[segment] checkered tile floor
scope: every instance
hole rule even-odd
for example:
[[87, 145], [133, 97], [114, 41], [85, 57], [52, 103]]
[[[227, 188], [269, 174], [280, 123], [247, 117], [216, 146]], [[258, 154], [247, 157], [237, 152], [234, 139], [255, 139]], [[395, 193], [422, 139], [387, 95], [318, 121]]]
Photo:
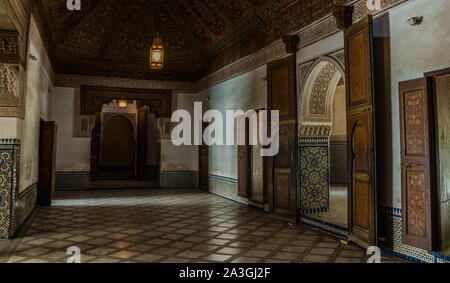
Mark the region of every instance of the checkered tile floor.
[[[278, 263], [297, 262], [344, 262], [349, 263], [365, 261], [364, 251], [358, 247], [342, 245], [338, 239], [304, 226], [292, 225], [275, 220], [262, 211], [244, 206], [213, 195], [190, 189], [170, 190], [151, 189], [153, 190], [126, 190], [67, 192], [59, 192], [52, 208], [40, 208], [34, 221], [9, 258], [8, 262], [32, 263], [49, 262], [67, 262], [67, 248], [73, 246], [80, 247], [83, 263], [148, 262], [181, 263], [188, 262], [204, 263], [209, 262], [255, 263], [264, 262]], [[384, 256], [383, 262], [399, 261]]]

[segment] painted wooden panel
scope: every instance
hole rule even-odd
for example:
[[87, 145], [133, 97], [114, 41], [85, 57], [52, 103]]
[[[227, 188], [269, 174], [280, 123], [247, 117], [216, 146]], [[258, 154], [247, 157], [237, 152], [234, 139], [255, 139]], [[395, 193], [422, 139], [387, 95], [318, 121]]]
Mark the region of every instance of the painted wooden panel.
[[432, 156], [432, 147], [430, 143], [433, 133], [429, 118], [431, 106], [429, 102], [427, 86], [427, 82], [425, 78], [418, 79], [399, 83], [401, 135], [402, 177], [402, 200], [403, 242], [409, 245], [427, 250], [432, 250], [434, 242], [433, 240], [434, 220], [434, 206], [432, 207], [435, 185], [430, 157]]

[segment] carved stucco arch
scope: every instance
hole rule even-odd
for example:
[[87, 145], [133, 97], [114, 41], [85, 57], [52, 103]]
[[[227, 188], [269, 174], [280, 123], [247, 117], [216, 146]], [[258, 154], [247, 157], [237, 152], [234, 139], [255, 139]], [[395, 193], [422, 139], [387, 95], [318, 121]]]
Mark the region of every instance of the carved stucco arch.
[[299, 133], [300, 137], [329, 137], [332, 123], [332, 113], [334, 94], [339, 81], [343, 78], [345, 79], [345, 73], [340, 63], [333, 58], [324, 56], [317, 59], [309, 68], [301, 87], [301, 92], [299, 98]]

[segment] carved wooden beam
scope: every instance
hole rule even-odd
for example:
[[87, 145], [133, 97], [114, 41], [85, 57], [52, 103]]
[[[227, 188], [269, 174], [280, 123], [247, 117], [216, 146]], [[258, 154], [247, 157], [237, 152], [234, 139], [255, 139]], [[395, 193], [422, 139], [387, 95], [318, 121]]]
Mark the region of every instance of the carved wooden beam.
[[339, 5], [337, 5], [333, 10], [333, 16], [335, 17], [337, 26], [338, 29], [343, 30], [349, 28], [352, 24], [352, 20], [354, 8], [353, 6]]
[[283, 41], [286, 47], [286, 51], [288, 54], [295, 53], [299, 50], [299, 45], [300, 39], [299, 35], [286, 35], [284, 36], [283, 37]]

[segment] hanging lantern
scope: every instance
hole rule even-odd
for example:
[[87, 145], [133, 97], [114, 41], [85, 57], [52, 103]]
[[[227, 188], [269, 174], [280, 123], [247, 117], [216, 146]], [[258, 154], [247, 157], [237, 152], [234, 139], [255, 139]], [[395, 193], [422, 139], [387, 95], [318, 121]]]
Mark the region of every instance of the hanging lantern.
[[157, 37], [154, 39], [153, 44], [150, 51], [150, 66], [152, 70], [159, 70], [163, 69], [164, 61], [164, 50], [162, 38], [160, 37], [159, 33], [157, 33]]
[[127, 108], [127, 100], [119, 100], [118, 104], [119, 108], [123, 109]]

